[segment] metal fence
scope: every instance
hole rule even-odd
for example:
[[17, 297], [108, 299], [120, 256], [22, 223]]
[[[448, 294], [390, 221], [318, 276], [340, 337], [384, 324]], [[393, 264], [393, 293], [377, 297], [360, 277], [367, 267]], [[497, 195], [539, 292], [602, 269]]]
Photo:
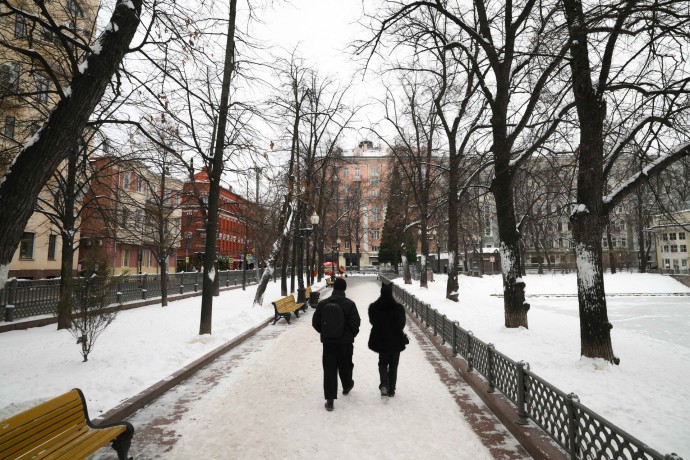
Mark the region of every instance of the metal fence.
[[[4, 288], [0, 290], [0, 320], [11, 321], [17, 319], [42, 315], [55, 315], [60, 295], [60, 279], [22, 280], [14, 279], [7, 282]], [[106, 296], [110, 304], [123, 303], [145, 299], [160, 297], [162, 284], [161, 275], [141, 274], [143, 275], [129, 275], [114, 277], [114, 282]], [[173, 295], [199, 291], [202, 286], [202, 272], [181, 272], [168, 275], [167, 280], [168, 295]], [[242, 285], [243, 273], [242, 269], [232, 271], [219, 271], [217, 275], [221, 287]], [[258, 282], [256, 270], [247, 270], [247, 283], [253, 283]], [[73, 282], [78, 289], [84, 282], [85, 278], [74, 278]]]
[[583, 405], [575, 394], [566, 394], [532, 372], [525, 361], [516, 362], [496, 350], [492, 344], [485, 343], [463, 328], [400, 287], [394, 284], [394, 296], [429, 328], [433, 329], [433, 335], [441, 337], [443, 343], [451, 347], [454, 355], [460, 354], [468, 363], [468, 371], [477, 371], [489, 381], [487, 390], [490, 394], [497, 390], [516, 405], [518, 416], [516, 423], [527, 424], [530, 419], [540, 427], [574, 459], [627, 459], [682, 460], [675, 454], [662, 455]]

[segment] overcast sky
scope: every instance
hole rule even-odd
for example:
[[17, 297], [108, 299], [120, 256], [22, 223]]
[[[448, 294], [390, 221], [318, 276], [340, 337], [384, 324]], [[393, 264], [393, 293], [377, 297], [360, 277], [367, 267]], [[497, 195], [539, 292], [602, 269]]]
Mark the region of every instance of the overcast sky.
[[[349, 45], [355, 40], [369, 38], [370, 34], [359, 22], [365, 12], [362, 0], [294, 0], [290, 3], [282, 1], [260, 12], [262, 23], [252, 27], [252, 32], [262, 43], [274, 45], [274, 55], [280, 47], [288, 51], [298, 47], [299, 53], [309, 65], [319, 70], [322, 77], [328, 75], [346, 82], [355, 74], [354, 85], [349, 92], [349, 103], [361, 105], [374, 102], [371, 98], [380, 98], [384, 93], [374, 72], [368, 72], [363, 81], [360, 67], [353, 58]], [[370, 137], [365, 129], [380, 117], [380, 110], [376, 107], [368, 107], [360, 111], [359, 122], [354, 125], [360, 133], [352, 132], [345, 136], [341, 145], [344, 149], [353, 148], [362, 137]], [[364, 4], [371, 4], [371, 0], [367, 0]]]

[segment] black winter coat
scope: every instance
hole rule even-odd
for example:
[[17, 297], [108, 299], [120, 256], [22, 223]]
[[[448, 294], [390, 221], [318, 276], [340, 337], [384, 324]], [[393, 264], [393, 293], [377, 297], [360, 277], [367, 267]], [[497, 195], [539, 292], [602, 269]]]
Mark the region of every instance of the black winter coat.
[[315, 330], [321, 334], [321, 307], [331, 302], [339, 304], [343, 309], [343, 313], [345, 317], [345, 328], [343, 336], [336, 338], [327, 339], [321, 338], [321, 343], [341, 344], [354, 343], [355, 338], [359, 332], [361, 321], [356, 305], [353, 301], [345, 297], [345, 291], [334, 289], [331, 296], [319, 302], [312, 318], [312, 325]]
[[407, 342], [403, 330], [406, 323], [406, 317], [404, 307], [395, 301], [391, 294], [386, 294], [382, 288], [382, 296], [370, 305], [368, 310], [369, 320], [372, 326], [368, 344], [369, 348], [378, 353], [393, 353], [403, 351]]

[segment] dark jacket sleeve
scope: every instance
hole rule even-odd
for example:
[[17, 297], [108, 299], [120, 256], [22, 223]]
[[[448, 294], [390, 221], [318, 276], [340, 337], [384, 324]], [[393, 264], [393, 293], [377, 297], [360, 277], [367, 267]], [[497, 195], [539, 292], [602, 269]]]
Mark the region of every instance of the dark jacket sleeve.
[[360, 328], [361, 323], [361, 319], [359, 315], [358, 310], [354, 302], [351, 302], [351, 307], [350, 312], [348, 316], [348, 324], [354, 338], [358, 335]]
[[323, 301], [318, 304], [313, 316], [312, 317], [312, 325], [315, 330], [320, 334], [321, 332], [321, 307], [324, 301]]

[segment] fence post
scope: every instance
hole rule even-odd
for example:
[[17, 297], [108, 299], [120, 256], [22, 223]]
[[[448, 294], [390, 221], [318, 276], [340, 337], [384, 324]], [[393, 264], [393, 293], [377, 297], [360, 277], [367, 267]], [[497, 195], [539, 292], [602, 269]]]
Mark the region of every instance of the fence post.
[[577, 424], [575, 414], [574, 402], [579, 402], [579, 397], [573, 393], [569, 393], [566, 398], [566, 402], [568, 421], [568, 449], [571, 460], [577, 459], [578, 450], [577, 443]]
[[467, 357], [468, 366], [467, 371], [471, 373], [474, 369], [473, 368], [473, 346], [472, 348], [473, 340], [473, 332], [468, 330], [467, 335]]
[[181, 296], [184, 292], [184, 278], [185, 272], [182, 272], [180, 277], [180, 281], [179, 290]]
[[447, 319], [445, 314], [443, 314], [442, 317], [442, 335], [441, 333], [442, 340], [442, 344], [445, 344], [446, 342], [445, 332], [446, 330], [446, 319]]
[[229, 270], [227, 270], [226, 275], [226, 287], [229, 287], [230, 285], [230, 275], [231, 271]]
[[433, 335], [436, 336], [437, 336], [437, 311], [434, 309], [432, 310], [433, 314]]
[[5, 321], [10, 322], [14, 320], [15, 308], [17, 285], [17, 279], [15, 278], [6, 284], [7, 288], [7, 303], [5, 306]]
[[147, 297], [147, 275], [145, 272], [142, 276], [142, 288], [141, 295], [142, 300], [145, 300]]
[[517, 381], [518, 387], [517, 402], [518, 416], [514, 423], [521, 425], [526, 425], [529, 423], [528, 416], [526, 409], [525, 380], [525, 371], [529, 369], [529, 364], [524, 361], [520, 361], [517, 365]]
[[195, 281], [194, 292], [197, 292], [198, 290], [199, 281], [198, 280], [199, 271], [198, 270], [195, 274]]
[[121, 276], [118, 280], [117, 285], [117, 291], [116, 295], [118, 304], [121, 304], [123, 300], [123, 294], [122, 289], [123, 291], [123, 285], [122, 278]]
[[494, 383], [494, 377], [495, 379], [494, 370], [494, 363], [495, 347], [493, 343], [489, 343], [487, 346], [488, 351], [487, 355], [488, 365], [487, 380], [488, 378], [488, 388], [487, 393], [494, 393], [495, 388]]
[[459, 326], [459, 322], [454, 320], [453, 325], [452, 345], [453, 357], [457, 356], [458, 352], [457, 333]]

